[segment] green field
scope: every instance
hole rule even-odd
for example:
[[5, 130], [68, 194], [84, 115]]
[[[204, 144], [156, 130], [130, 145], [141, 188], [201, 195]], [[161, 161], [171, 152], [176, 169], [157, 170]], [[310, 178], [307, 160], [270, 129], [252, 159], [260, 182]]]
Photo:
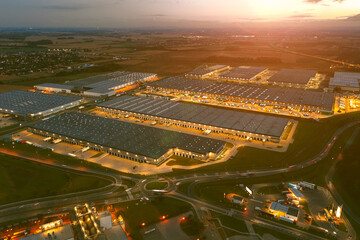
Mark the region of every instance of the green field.
[[69, 193], [87, 190], [102, 187], [111, 183], [108, 181], [94, 177], [82, 176], [75, 173], [70, 173], [33, 163], [17, 158], [5, 155], [0, 155], [0, 204], [4, 204], [12, 202], [30, 199]]
[[143, 202], [135, 201], [113, 205], [117, 210], [117, 215], [123, 216], [126, 225], [126, 229], [130, 234], [133, 239], [142, 239], [140, 232], [141, 227], [142, 228], [141, 224], [144, 223], [148, 226], [151, 224], [161, 221], [161, 217], [164, 216], [167, 218], [173, 217], [185, 212], [192, 211], [192, 207], [188, 204], [182, 201], [166, 197], [158, 197], [149, 202], [150, 201]]
[[241, 187], [237, 186], [237, 184], [224, 184], [216, 182], [213, 182], [209, 183], [204, 183], [196, 185], [195, 184], [194, 192], [195, 196], [200, 199], [216, 204], [227, 206], [233, 205], [228, 200], [224, 198], [224, 195], [231, 193], [239, 195], [243, 197], [247, 197], [249, 196], [245, 189]]
[[165, 181], [152, 181], [154, 182], [150, 182], [146, 184], [146, 189], [149, 190], [160, 190], [165, 189], [168, 185], [169, 184]]
[[254, 231], [262, 237], [264, 237], [265, 234], [270, 234], [274, 237], [281, 240], [285, 240], [289, 239], [289, 236], [287, 234], [281, 233], [281, 232], [266, 228], [259, 226], [255, 224], [253, 226]]
[[358, 200], [360, 196], [360, 177], [359, 173], [360, 165], [360, 130], [355, 137], [352, 142], [348, 142], [348, 146], [340, 157], [342, 160], [339, 161], [336, 166], [335, 171], [332, 182], [333, 182], [337, 190], [345, 201], [354, 212], [360, 217], [360, 207], [358, 203]]
[[211, 211], [211, 215], [215, 218], [218, 218], [221, 222], [222, 225], [229, 228], [239, 231], [239, 232], [248, 233], [248, 229], [246, 225], [245, 221], [234, 218], [223, 214]]
[[263, 195], [272, 194], [281, 194], [281, 192], [278, 187], [274, 186], [265, 186], [260, 188], [259, 188], [257, 192], [259, 194], [265, 194]]

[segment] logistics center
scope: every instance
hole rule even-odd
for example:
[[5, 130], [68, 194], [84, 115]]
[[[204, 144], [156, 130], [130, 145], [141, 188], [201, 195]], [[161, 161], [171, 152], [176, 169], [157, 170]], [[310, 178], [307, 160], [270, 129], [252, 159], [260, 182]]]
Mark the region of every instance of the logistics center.
[[32, 124], [28, 126], [28, 131], [38, 135], [60, 139], [65, 142], [91, 148], [97, 151], [105, 152], [112, 155], [138, 162], [159, 165], [173, 155], [203, 160], [209, 160], [216, 159], [224, 150], [225, 142], [223, 141], [187, 134], [145, 126], [137, 124], [79, 113], [65, 113], [52, 118]]
[[32, 92], [24, 91], [11, 91], [9, 92], [5, 92], [0, 94], [0, 112], [13, 115], [11, 117], [17, 118], [21, 120], [25, 120], [34, 119], [50, 115], [55, 113], [78, 105], [83, 103], [83, 99], [72, 97], [62, 96]]
[[108, 113], [133, 116], [139, 119], [157, 121], [168, 124], [201, 130], [210, 130], [217, 133], [225, 133], [238, 136], [244, 138], [263, 141], [280, 142], [282, 134], [289, 123], [288, 119], [284, 118], [252, 113], [242, 112], [226, 109], [221, 109], [213, 107], [193, 104], [189, 103], [169, 101], [161, 99], [156, 99], [125, 95], [115, 99], [99, 104], [98, 109]]
[[177, 93], [188, 94], [192, 94], [216, 98], [239, 101], [249, 103], [264, 104], [270, 106], [274, 106], [297, 109], [303, 111], [317, 111], [327, 113], [332, 113], [335, 99], [335, 95], [332, 93], [320, 92], [308, 90], [271, 86], [261, 86], [249, 84], [243, 84], [227, 82], [218, 82], [209, 80], [191, 79], [179, 77], [172, 77], [167, 79], [148, 84], [148, 88], [154, 91], [164, 91], [165, 94], [168, 91]]

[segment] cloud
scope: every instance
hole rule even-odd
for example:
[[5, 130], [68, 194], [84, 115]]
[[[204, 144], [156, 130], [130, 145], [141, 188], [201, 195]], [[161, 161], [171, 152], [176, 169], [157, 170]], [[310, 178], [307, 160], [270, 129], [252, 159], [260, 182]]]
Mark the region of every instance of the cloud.
[[89, 7], [86, 6], [84, 5], [70, 5], [72, 6], [68, 5], [49, 5], [45, 6], [42, 6], [43, 9], [52, 10], [81, 10]]
[[169, 15], [163, 14], [152, 14], [147, 16], [154, 17], [166, 17]]
[[[326, 6], [330, 6], [326, 3], [325, 2], [324, 4], [324, 0], [304, 0], [305, 3], [317, 4], [321, 3], [321, 5]], [[329, 1], [325, 1], [326, 2], [330, 2], [341, 3], [345, 1], [346, 0], [331, 0]]]
[[303, 13], [305, 14], [298, 14], [290, 16], [288, 17], [290, 18], [297, 19], [301, 19], [314, 17], [313, 15], [308, 13]]

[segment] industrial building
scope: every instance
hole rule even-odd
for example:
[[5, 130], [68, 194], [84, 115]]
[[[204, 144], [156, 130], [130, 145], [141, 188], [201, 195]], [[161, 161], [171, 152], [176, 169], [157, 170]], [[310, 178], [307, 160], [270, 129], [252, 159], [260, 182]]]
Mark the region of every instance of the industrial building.
[[56, 84], [48, 83], [36, 85], [33, 87], [37, 90], [41, 91], [56, 92], [73, 93], [77, 93], [92, 97], [105, 97], [112, 96], [122, 91], [125, 91], [135, 86], [140, 83], [157, 79], [157, 74], [149, 73], [119, 71], [111, 73], [100, 75], [83, 79], [68, 82], [64, 84]]
[[12, 91], [8, 92], [0, 93], [0, 112], [11, 114], [15, 118], [22, 120], [34, 119], [50, 115], [66, 109], [71, 108], [80, 104], [83, 103], [83, 99], [73, 97], [61, 96], [49, 94], [40, 93], [24, 91]]
[[261, 67], [254, 67], [244, 66], [240, 66], [232, 69], [227, 72], [223, 73], [219, 75], [219, 79], [233, 80], [238, 81], [250, 81], [256, 79], [257, 76], [266, 70], [267, 70], [267, 68]]
[[334, 77], [330, 79], [329, 88], [333, 90], [337, 87], [341, 89], [341, 90], [348, 91], [356, 92], [360, 91], [360, 73], [348, 72], [335, 72]]
[[73, 88], [73, 86], [71, 86], [63, 84], [48, 83], [44, 83], [44, 84], [35, 85], [34, 88], [39, 91], [51, 92], [58, 93], [71, 93], [71, 91]]
[[192, 94], [212, 98], [228, 100], [233, 100], [248, 103], [264, 104], [270, 106], [275, 106], [287, 108], [292, 108], [304, 111], [310, 110], [329, 113], [333, 113], [333, 108], [335, 97], [333, 93], [318, 92], [316, 91], [299, 89], [270, 86], [261, 86], [249, 84], [242, 84], [226, 82], [220, 82], [208, 80], [190, 79], [178, 77], [172, 77], [167, 79], [148, 84], [148, 89], [157, 91], [170, 92], [186, 94]]
[[147, 98], [125, 95], [118, 98], [99, 104], [98, 109], [108, 113], [133, 116], [139, 119], [157, 121], [168, 124], [201, 130], [210, 130], [217, 133], [225, 133], [249, 139], [264, 141], [279, 142], [283, 133], [289, 122], [286, 118], [243, 112], [238, 111], [182, 102], [177, 102], [160, 99]]
[[282, 69], [276, 73], [266, 81], [269, 81], [267, 82], [276, 85], [280, 85], [284, 86], [295, 87], [306, 88], [309, 81], [315, 78], [317, 71], [313, 70], [288, 69]]
[[186, 77], [205, 78], [220, 72], [226, 70], [230, 68], [230, 66], [226, 65], [212, 65], [214, 66], [210, 66], [200, 67], [190, 72], [185, 74]]
[[145, 126], [137, 124], [79, 113], [65, 113], [58, 116], [28, 126], [28, 131], [42, 136], [60, 139], [65, 142], [91, 148], [97, 151], [105, 152], [112, 155], [138, 162], [159, 165], [173, 155], [175, 155], [202, 160], [215, 159], [224, 150], [225, 142], [208, 138]]
[[280, 218], [281, 219], [285, 218], [289, 219], [293, 221], [298, 221], [299, 213], [300, 213], [299, 209], [292, 207], [283, 205], [277, 202], [271, 202], [271, 204], [269, 208], [269, 211]]

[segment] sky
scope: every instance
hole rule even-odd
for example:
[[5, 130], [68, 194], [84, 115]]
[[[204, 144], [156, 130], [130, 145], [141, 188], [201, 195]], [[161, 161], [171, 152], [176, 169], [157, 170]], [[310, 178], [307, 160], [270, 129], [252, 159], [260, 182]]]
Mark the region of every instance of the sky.
[[304, 21], [326, 19], [339, 19], [355, 15], [360, 13], [360, 0], [0, 0], [0, 27], [114, 27], [122, 28], [167, 26], [185, 24], [190, 22], [207, 23], [211, 22], [222, 23], [267, 21], [265, 22], [292, 21]]

